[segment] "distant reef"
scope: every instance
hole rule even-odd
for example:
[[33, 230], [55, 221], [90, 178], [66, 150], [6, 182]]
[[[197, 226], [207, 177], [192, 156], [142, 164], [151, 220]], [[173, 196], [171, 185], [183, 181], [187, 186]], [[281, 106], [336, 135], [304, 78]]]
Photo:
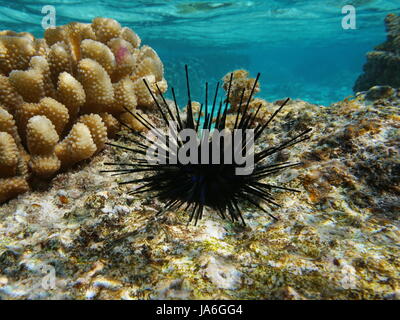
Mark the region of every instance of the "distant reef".
[[364, 73], [357, 79], [353, 88], [354, 92], [365, 91], [376, 85], [388, 85], [396, 88], [400, 88], [400, 17], [395, 14], [388, 14], [385, 19], [385, 23], [387, 32], [387, 40], [383, 43], [375, 47], [375, 50], [368, 53], [367, 56], [367, 61], [364, 67]]

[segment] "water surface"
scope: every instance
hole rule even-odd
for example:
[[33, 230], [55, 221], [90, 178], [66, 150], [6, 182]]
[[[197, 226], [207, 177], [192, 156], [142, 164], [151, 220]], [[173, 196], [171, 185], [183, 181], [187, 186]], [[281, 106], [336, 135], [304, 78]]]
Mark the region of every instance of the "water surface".
[[[366, 52], [385, 39], [384, 18], [390, 12], [400, 13], [400, 2], [396, 0], [358, 0], [352, 1], [336, 0], [214, 1], [158, 0], [126, 1], [78, 1], [74, 0], [16, 1], [1, 0], [0, 29], [11, 29], [17, 31], [29, 31], [39, 37], [43, 36], [41, 8], [45, 5], [54, 5], [57, 13], [57, 25], [65, 24], [72, 21], [89, 22], [96, 16], [110, 17], [118, 20], [122, 25], [131, 27], [139, 34], [145, 44], [152, 46], [160, 55], [165, 65], [166, 77], [170, 84], [175, 86], [179, 92], [179, 100], [183, 100], [183, 67], [186, 62], [190, 66], [195, 95], [201, 99], [204, 81], [216, 82], [226, 73], [237, 68], [246, 68], [254, 77], [258, 71], [262, 73], [261, 83], [263, 91], [259, 95], [270, 101], [288, 96], [302, 99], [315, 103], [327, 105], [352, 94], [352, 87], [364, 64]], [[357, 30], [346, 30], [342, 29], [342, 6], [351, 4], [356, 8]]]

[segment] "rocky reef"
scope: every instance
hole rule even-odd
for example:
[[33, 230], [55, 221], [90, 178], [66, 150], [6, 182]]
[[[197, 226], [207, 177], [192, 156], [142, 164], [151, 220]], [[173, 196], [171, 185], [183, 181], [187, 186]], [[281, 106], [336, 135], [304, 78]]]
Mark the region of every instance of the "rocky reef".
[[[249, 72], [243, 69], [239, 69], [232, 72], [232, 79], [230, 101], [231, 106], [230, 111], [233, 112], [244, 106], [248, 100], [250, 96], [256, 95], [260, 90], [260, 86], [258, 81], [254, 89], [254, 92], [251, 92], [256, 79], [254, 78], [249, 78]], [[227, 92], [229, 88], [231, 73], [227, 73], [223, 78], [223, 89]], [[252, 99], [252, 103], [253, 101], [256, 99]]]
[[127, 123], [136, 130], [140, 131], [145, 128], [127, 114], [127, 109], [132, 112], [139, 112], [137, 108], [144, 110], [153, 106], [153, 100], [143, 81], [145, 78], [154, 94], [158, 96], [158, 87], [161, 92], [166, 92], [167, 84], [163, 75], [163, 64], [155, 51], [148, 46], [142, 45], [139, 36], [132, 30], [122, 26], [113, 19], [95, 18], [91, 24], [73, 23], [58, 27], [47, 29], [43, 39], [37, 39], [30, 33], [18, 33], [8, 30], [0, 32], [0, 203], [28, 190], [30, 186], [28, 182], [32, 177], [47, 179], [52, 177], [61, 170], [68, 168], [83, 160], [88, 159], [102, 150], [108, 137], [113, 137], [119, 129], [118, 119]]
[[383, 43], [374, 48], [375, 50], [367, 54], [367, 61], [363, 68], [365, 72], [357, 79], [353, 88], [354, 92], [368, 91], [372, 86], [379, 85], [387, 85], [396, 88], [400, 88], [400, 17], [395, 14], [388, 14], [385, 20], [385, 22], [387, 33], [387, 40]]
[[[227, 222], [207, 212], [198, 227], [186, 226], [187, 218], [183, 211], [170, 212], [154, 220], [154, 214], [165, 205], [152, 197], [128, 196], [129, 187], [117, 184], [114, 178], [100, 173], [107, 161], [128, 161], [132, 154], [125, 150], [106, 148], [87, 165], [80, 164], [72, 170], [57, 174], [50, 189], [26, 193], [0, 206], [0, 299], [7, 299], [216, 299], [400, 299], [399, 261], [400, 247], [399, 212], [400, 208], [400, 90], [376, 87], [367, 92], [325, 107], [298, 100], [289, 102], [262, 138], [262, 148], [282, 140], [291, 129], [314, 128], [311, 140], [277, 155], [282, 162], [289, 158], [303, 162], [303, 166], [269, 178], [290, 188], [300, 189], [302, 193], [289, 195], [284, 191], [276, 191], [275, 196], [282, 207], [273, 212], [280, 220], [274, 223], [266, 214], [241, 204], [248, 226]], [[268, 117], [279, 105], [264, 101], [260, 110]], [[55, 282], [50, 288], [42, 283], [49, 269], [54, 270]]]

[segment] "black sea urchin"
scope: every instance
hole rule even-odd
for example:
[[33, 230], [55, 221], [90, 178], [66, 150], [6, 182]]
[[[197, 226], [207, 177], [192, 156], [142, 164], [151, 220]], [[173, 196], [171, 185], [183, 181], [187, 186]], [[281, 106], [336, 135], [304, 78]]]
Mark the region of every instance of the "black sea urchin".
[[[211, 110], [208, 110], [208, 83], [205, 87], [205, 103], [201, 105], [199, 115], [194, 118], [190, 89], [188, 71], [185, 66], [188, 99], [186, 119], [181, 119], [174, 90], [172, 87], [174, 102], [173, 112], [158, 87], [159, 98], [155, 97], [145, 79], [144, 81], [166, 125], [170, 122], [176, 126], [176, 134], [167, 136], [165, 141], [154, 144], [153, 139], [136, 132], [127, 125], [122, 123], [134, 135], [129, 139], [136, 147], [129, 147], [109, 143], [109, 145], [131, 151], [140, 156], [131, 163], [106, 163], [106, 165], [118, 166], [121, 168], [104, 171], [116, 174], [145, 173], [144, 177], [139, 177], [119, 184], [143, 184], [129, 193], [134, 194], [152, 192], [165, 204], [158, 214], [184, 207], [190, 214], [188, 224], [194, 219], [195, 223], [202, 218], [204, 207], [210, 208], [224, 219], [228, 217], [233, 221], [241, 220], [245, 224], [240, 208], [241, 202], [247, 202], [276, 219], [272, 214], [262, 207], [261, 203], [267, 204], [270, 208], [279, 207], [271, 193], [274, 188], [292, 192], [300, 192], [297, 190], [262, 182], [265, 177], [287, 168], [299, 165], [301, 163], [278, 162], [266, 163], [266, 159], [280, 151], [308, 139], [310, 128], [279, 144], [257, 152], [254, 151], [254, 142], [258, 140], [263, 132], [288, 101], [288, 98], [264, 123], [254, 124], [261, 106], [254, 112], [249, 112], [249, 106], [260, 75], [258, 74], [247, 102], [243, 102], [244, 88], [242, 92], [241, 99], [235, 118], [233, 131], [226, 128], [226, 121], [233, 75], [231, 74], [226, 100], [217, 104], [219, 82], [217, 83]], [[127, 110], [137, 121], [160, 137], [160, 131], [148, 119]], [[185, 129], [192, 129], [196, 136], [195, 148], [188, 148], [188, 136], [179, 135]], [[152, 155], [158, 156], [158, 161], [149, 162], [148, 153], [148, 144], [159, 149]], [[248, 167], [244, 168], [244, 159], [254, 159]], [[187, 155], [188, 149], [192, 160], [182, 159], [181, 154]], [[222, 133], [215, 144], [214, 133]], [[238, 173], [241, 167], [246, 173]], [[204, 117], [200, 116], [204, 110]], [[214, 111], [218, 112], [214, 118]]]

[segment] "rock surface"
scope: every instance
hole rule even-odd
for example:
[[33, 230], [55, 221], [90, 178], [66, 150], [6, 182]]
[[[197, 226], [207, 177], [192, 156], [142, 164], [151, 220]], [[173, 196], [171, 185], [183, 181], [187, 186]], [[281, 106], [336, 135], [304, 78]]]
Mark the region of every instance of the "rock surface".
[[[303, 161], [302, 167], [285, 171], [270, 179], [302, 191], [299, 195], [276, 191], [275, 195], [282, 208], [273, 212], [280, 220], [275, 223], [265, 214], [242, 205], [247, 227], [221, 220], [216, 214], [208, 211], [198, 227], [186, 226], [187, 217], [183, 211], [171, 212], [157, 219], [153, 219], [155, 212], [164, 205], [149, 195], [132, 197], [126, 194], [132, 186], [118, 186], [116, 178], [98, 172], [105, 168], [103, 162], [129, 159], [130, 154], [107, 147], [88, 164], [80, 164], [75, 170], [55, 176], [51, 187], [41, 186], [0, 206], [0, 299], [7, 299], [237, 299], [395, 299], [399, 297], [400, 243], [399, 217], [400, 213], [400, 92], [393, 89], [390, 94], [380, 95], [379, 90], [341, 101], [328, 107], [314, 105], [301, 101], [291, 101], [272, 125], [264, 137], [265, 144], [278, 141], [291, 129], [314, 128], [311, 140], [295, 146], [280, 157], [290, 156], [291, 161]], [[272, 113], [277, 106], [270, 104], [266, 107]], [[56, 279], [52, 283], [52, 271]]]

